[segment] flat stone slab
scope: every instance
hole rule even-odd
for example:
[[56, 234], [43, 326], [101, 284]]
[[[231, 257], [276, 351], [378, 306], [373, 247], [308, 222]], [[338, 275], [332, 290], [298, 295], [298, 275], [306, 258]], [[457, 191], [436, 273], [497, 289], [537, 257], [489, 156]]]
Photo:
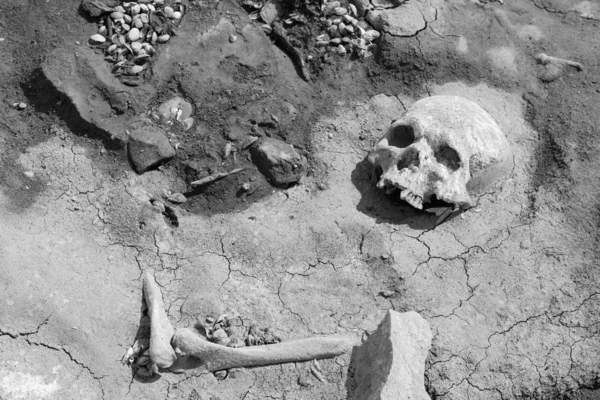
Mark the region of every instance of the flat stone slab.
[[425, 390], [424, 381], [425, 360], [431, 347], [432, 333], [428, 322], [415, 312], [399, 313], [390, 309], [377, 329], [357, 351], [353, 358], [355, 387], [348, 399], [357, 400], [430, 400], [429, 396]]
[[[377, 30], [386, 32], [394, 36], [407, 37], [416, 35], [420, 31], [426, 28], [427, 22], [435, 19], [435, 9], [431, 6], [415, 0], [411, 0], [393, 8], [378, 8], [367, 13], [366, 18], [369, 23]], [[385, 2], [385, 6], [391, 5], [394, 6], [398, 3], [389, 3]]]

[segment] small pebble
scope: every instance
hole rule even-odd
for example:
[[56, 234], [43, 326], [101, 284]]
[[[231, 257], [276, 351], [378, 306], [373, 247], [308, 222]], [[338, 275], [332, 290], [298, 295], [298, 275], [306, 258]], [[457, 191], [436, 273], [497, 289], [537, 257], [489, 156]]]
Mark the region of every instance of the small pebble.
[[172, 193], [167, 196], [167, 198], [170, 202], [178, 204], [182, 204], [186, 202], [187, 202], [187, 198], [181, 193]]
[[235, 43], [237, 40], [237, 36], [235, 35], [230, 35], [229, 40], [230, 43]]
[[164, 7], [163, 11], [166, 17], [167, 16], [168, 18], [172, 18], [174, 11], [172, 7], [167, 6], [165, 7]]
[[335, 14], [340, 16], [344, 15], [348, 13], [348, 10], [346, 8], [342, 7], [338, 7], [334, 9]]
[[331, 139], [333, 138], [333, 134], [332, 133], [328, 133], [328, 138]]
[[163, 43], [167, 42], [170, 38], [170, 35], [166, 34], [164, 34], [158, 37], [158, 42]]
[[180, 19], [182, 17], [182, 13], [178, 11], [174, 11], [176, 12], [173, 12], [172, 17], [174, 19]]
[[133, 74], [138, 74], [143, 71], [144, 67], [142, 66], [137, 65], [132, 67], [131, 66], [130, 72]]
[[116, 12], [111, 13], [110, 17], [115, 21], [122, 20], [124, 15], [122, 12], [114, 11]]
[[27, 104], [23, 102], [21, 102], [18, 104], [18, 108], [22, 110], [26, 108], [27, 106]]
[[216, 371], [214, 372], [214, 376], [219, 380], [224, 380], [227, 376], [228, 373], [227, 370], [219, 370], [221, 371]]
[[192, 117], [188, 117], [182, 121], [183, 129], [186, 131], [190, 129], [193, 125], [194, 124], [194, 120]]
[[250, 183], [247, 182], [242, 185], [242, 190], [246, 192], [250, 190]]
[[342, 45], [340, 44], [337, 49], [338, 53], [341, 55], [345, 55], [347, 53], [346, 48]]
[[121, 6], [118, 6], [114, 8], [115, 12], [119, 12], [123, 14], [127, 11]]

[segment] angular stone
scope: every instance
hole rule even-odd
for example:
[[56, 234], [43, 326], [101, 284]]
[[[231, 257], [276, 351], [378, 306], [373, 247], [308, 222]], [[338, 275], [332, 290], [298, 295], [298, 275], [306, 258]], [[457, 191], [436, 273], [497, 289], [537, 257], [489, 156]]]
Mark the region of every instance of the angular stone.
[[273, 138], [263, 137], [254, 143], [250, 149], [253, 161], [258, 167], [261, 172], [270, 179], [273, 184], [277, 185], [290, 184], [298, 181], [307, 173], [307, 160], [296, 151], [293, 146], [282, 141]]
[[165, 134], [164, 131], [149, 121], [141, 120], [131, 125], [128, 146], [129, 156], [137, 172], [142, 173], [167, 161], [174, 157], [176, 153]]
[[271, 24], [278, 16], [283, 14], [283, 11], [281, 5], [278, 0], [271, 0], [266, 2], [262, 8], [260, 12], [260, 16], [266, 24]]
[[415, 400], [430, 400], [429, 396], [425, 390], [424, 379], [425, 360], [431, 346], [432, 334], [428, 322], [415, 312], [399, 313], [390, 309], [376, 330], [356, 352], [353, 356], [353, 361], [355, 372], [353, 376], [355, 388], [349, 395], [350, 400], [396, 400], [400, 399]]
[[99, 0], [82, 0], [81, 4], [81, 8], [91, 16], [89, 17], [98, 17], [104, 14], [104, 13], [108, 13], [112, 12], [112, 8], [118, 5], [120, 3], [116, 0], [107, 0], [103, 1]]

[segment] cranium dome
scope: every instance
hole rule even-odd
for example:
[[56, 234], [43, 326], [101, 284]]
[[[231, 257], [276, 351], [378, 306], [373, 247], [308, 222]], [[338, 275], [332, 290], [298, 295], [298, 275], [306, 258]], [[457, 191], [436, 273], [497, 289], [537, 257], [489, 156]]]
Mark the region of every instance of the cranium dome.
[[506, 175], [512, 168], [512, 154], [506, 137], [497, 123], [487, 112], [474, 102], [458, 96], [432, 96], [420, 100], [412, 104], [402, 117], [395, 121], [369, 154], [368, 159], [381, 172], [377, 187], [386, 189], [387, 194], [400, 192], [399, 197], [420, 210], [434, 198], [461, 208], [470, 208], [473, 204], [472, 196], [482, 193], [501, 177]]

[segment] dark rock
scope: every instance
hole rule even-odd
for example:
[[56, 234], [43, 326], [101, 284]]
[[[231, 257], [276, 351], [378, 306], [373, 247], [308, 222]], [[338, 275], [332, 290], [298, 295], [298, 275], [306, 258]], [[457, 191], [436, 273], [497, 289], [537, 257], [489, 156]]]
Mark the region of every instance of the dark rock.
[[252, 157], [252, 161], [257, 165], [260, 171], [276, 185], [283, 185], [297, 182], [307, 173], [307, 160], [296, 151], [293, 146], [282, 141], [273, 138], [263, 137], [254, 143], [250, 149]]
[[112, 11], [112, 7], [119, 5], [119, 2], [115, 0], [107, 0], [103, 1], [97, 0], [82, 0], [81, 4], [81, 8], [86, 12], [92, 17], [98, 17], [104, 14]]
[[165, 134], [164, 131], [149, 121], [142, 120], [132, 124], [129, 137], [128, 148], [129, 156], [137, 172], [142, 173], [167, 161], [174, 157], [176, 153]]
[[376, 330], [356, 352], [352, 361], [355, 372], [353, 378], [355, 388], [348, 398], [352, 400], [396, 400], [400, 399], [423, 400], [431, 399], [424, 388], [424, 375], [425, 363], [431, 344], [432, 334], [428, 322], [415, 312], [399, 313], [390, 309]]

